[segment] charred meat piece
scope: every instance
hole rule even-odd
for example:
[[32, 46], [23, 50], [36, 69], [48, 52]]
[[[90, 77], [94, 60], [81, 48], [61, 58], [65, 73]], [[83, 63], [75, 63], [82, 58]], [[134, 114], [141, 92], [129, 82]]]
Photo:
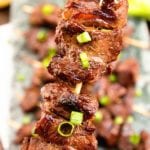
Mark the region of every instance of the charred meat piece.
[[[57, 130], [58, 127], [61, 122], [65, 121], [65, 120], [55, 115], [46, 115], [48, 114], [44, 115], [38, 123], [37, 122], [35, 133], [39, 135], [44, 141], [49, 142], [53, 144], [62, 145], [66, 145], [71, 146], [78, 150], [86, 150], [88, 149], [93, 150], [97, 150], [97, 141], [94, 135], [94, 133], [95, 127], [89, 122], [85, 122], [81, 125], [80, 126], [76, 126], [72, 135], [73, 136], [68, 137], [64, 137], [59, 134]], [[64, 129], [67, 130], [67, 129], [68, 128]]]
[[61, 10], [58, 6], [51, 4], [42, 4], [37, 6], [36, 6], [30, 16], [30, 23], [33, 25], [39, 26], [44, 25], [55, 27], [57, 26], [59, 19], [59, 15], [60, 17]]
[[32, 80], [32, 84], [33, 86], [37, 86], [41, 87], [42, 85], [50, 82], [54, 82], [55, 81], [55, 77], [48, 73], [47, 69], [43, 68], [36, 68], [34, 71], [33, 77]]
[[105, 140], [103, 141], [107, 144], [105, 145], [112, 146], [116, 146], [119, 136], [121, 126], [119, 125], [114, 124], [114, 122], [110, 113], [107, 109], [102, 109], [98, 110], [103, 114], [103, 120], [99, 123], [94, 124], [96, 125], [96, 127], [97, 133], [99, 138]]
[[[142, 133], [137, 134], [137, 133], [135, 134], [131, 126], [132, 125], [127, 124], [124, 124], [124, 126], [122, 128], [119, 142], [118, 143], [118, 148], [121, 150], [134, 150], [132, 149], [139, 150], [149, 150], [150, 146], [150, 134], [145, 131], [140, 132]], [[134, 136], [134, 138], [130, 138], [132, 137]]]
[[[66, 22], [62, 22], [60, 29], [58, 25], [56, 37], [56, 42], [58, 45], [58, 53], [62, 55], [63, 56], [70, 56], [73, 60], [77, 60], [79, 55], [82, 51], [86, 52], [90, 59], [94, 61], [97, 61], [103, 63], [107, 63], [111, 62], [115, 60], [119, 53], [122, 48], [122, 31], [117, 29], [113, 30], [111, 30], [103, 29], [99, 30], [95, 28], [91, 29], [91, 27], [89, 30], [84, 28], [80, 31], [77, 30], [75, 24], [71, 24], [70, 27]], [[81, 33], [85, 31], [87, 31], [91, 37], [91, 42], [84, 44], [79, 44], [76, 38]], [[75, 30], [77, 31], [74, 33], [70, 33], [74, 31]], [[115, 42], [115, 46], [114, 44]]]
[[55, 31], [51, 30], [42, 29], [36, 28], [31, 28], [30, 30], [25, 33], [25, 37], [26, 39], [27, 45], [31, 50], [32, 51], [38, 55], [39, 59], [43, 59], [46, 55], [47, 57], [48, 52], [52, 49], [56, 49], [55, 38]]
[[91, 1], [83, 0], [69, 0], [64, 12], [63, 13], [63, 19], [67, 21], [70, 20], [78, 23], [88, 27], [94, 26], [104, 28], [121, 28], [126, 25], [127, 19], [127, 15], [128, 5], [126, 0], [119, 0], [116, 4], [116, 1], [112, 0], [102, 0], [104, 1], [96, 0]]
[[26, 89], [25, 94], [22, 100], [20, 105], [23, 111], [26, 112], [30, 112], [37, 108], [40, 101], [40, 91], [39, 87], [33, 86], [34, 87], [30, 87]]
[[[49, 66], [49, 72], [58, 77], [62, 79], [70, 82], [74, 84], [81, 82], [85, 82], [94, 81], [98, 79], [106, 70], [107, 64], [115, 60], [119, 53], [122, 48], [122, 29], [126, 23], [127, 9], [127, 0], [122, 0], [115, 4], [114, 1], [104, 1], [101, 7], [98, 1], [90, 1], [80, 0], [82, 1], [77, 0], [73, 1], [74, 0], [69, 0], [67, 5], [62, 15], [62, 18], [57, 28], [56, 37], [56, 42], [58, 46], [58, 56], [52, 60]], [[86, 33], [90, 36], [90, 40], [84, 43], [80, 42], [77, 37], [81, 34]], [[84, 52], [89, 62], [89, 66], [85, 69], [81, 63], [81, 54]], [[115, 15], [115, 11], [118, 12], [122, 10], [126, 10], [122, 12], [123, 16], [122, 19], [122, 23], [118, 23], [117, 20], [120, 20], [120, 16], [117, 16], [117, 12]], [[112, 12], [111, 13], [115, 19], [112, 19], [109, 27], [106, 25], [108, 20], [110, 20], [111, 16], [105, 14]], [[98, 25], [96, 27], [94, 23], [98, 21]], [[115, 26], [112, 26], [114, 22]], [[108, 7], [108, 12], [106, 11]]]
[[44, 141], [38, 138], [25, 138], [21, 147], [21, 150], [77, 150], [75, 149], [71, 146], [63, 145], [65, 146], [60, 146], [53, 144], [47, 143]]
[[148, 132], [144, 131], [142, 131], [140, 135], [141, 137], [141, 141], [138, 147], [138, 150], [149, 150], [150, 148], [150, 134]]
[[134, 86], [137, 80], [137, 79], [139, 72], [139, 66], [137, 60], [133, 59], [127, 59], [126, 61], [122, 62], [119, 63], [116, 68], [114, 72], [115, 72], [117, 76], [118, 82], [124, 86], [128, 87], [130, 86]]
[[38, 120], [41, 118], [42, 112], [40, 108], [37, 108], [34, 112], [35, 119]]
[[52, 61], [49, 67], [48, 66], [49, 73], [54, 75], [65, 81], [69, 81], [70, 83], [74, 84], [82, 82], [94, 81], [98, 79], [103, 72], [104, 72], [105, 68], [104, 66], [98, 63], [94, 62], [91, 61], [90, 64], [91, 67], [88, 69], [83, 69], [83, 68], [80, 61], [77, 62], [72, 60], [71, 62], [70, 59], [71, 58], [65, 57], [64, 58], [58, 57], [54, 57]]
[[31, 136], [33, 128], [34, 128], [35, 124], [35, 122], [32, 123], [23, 125], [17, 132], [16, 135], [14, 142], [15, 144], [19, 144], [22, 143], [22, 142], [24, 138], [24, 137], [28, 137]]
[[42, 99], [43, 99], [42, 105], [42, 109], [47, 112], [52, 112], [57, 114], [68, 119], [70, 116], [71, 111], [79, 111], [84, 113], [86, 119], [89, 118], [97, 111], [98, 107], [98, 103], [96, 97], [95, 97], [85, 94], [76, 95], [76, 94], [72, 92], [72, 90], [67, 84], [62, 82], [57, 82], [59, 83], [51, 83], [44, 86], [41, 90]]

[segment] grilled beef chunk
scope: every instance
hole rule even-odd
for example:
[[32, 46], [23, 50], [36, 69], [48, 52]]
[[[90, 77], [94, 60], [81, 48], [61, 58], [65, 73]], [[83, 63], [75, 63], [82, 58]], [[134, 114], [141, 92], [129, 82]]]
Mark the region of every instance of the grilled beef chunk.
[[105, 68], [103, 65], [91, 61], [90, 64], [91, 65], [89, 69], [83, 69], [81, 62], [72, 60], [69, 59], [71, 58], [65, 57], [64, 58], [58, 57], [54, 57], [49, 67], [48, 68], [49, 72], [55, 76], [56, 76], [65, 81], [69, 81], [70, 83], [74, 84], [82, 82], [84, 83], [90, 81], [94, 81], [98, 79], [103, 72], [104, 72]]
[[107, 109], [102, 109], [98, 110], [103, 114], [103, 120], [100, 122], [99, 123], [95, 123], [98, 136], [99, 137], [103, 139], [105, 143], [109, 146], [115, 146], [117, 143], [119, 136], [121, 126], [119, 125], [114, 124], [114, 122], [110, 113]]
[[95, 25], [96, 27], [107, 28], [121, 28], [126, 24], [127, 20], [127, 15], [128, 5], [126, 0], [121, 0], [116, 3], [115, 2], [114, 0], [104, 0], [101, 4], [100, 0], [86, 1], [88, 0], [69, 0], [68, 3], [69, 4], [65, 7], [65, 11], [63, 13], [63, 19], [68, 21], [69, 20], [73, 21], [88, 27], [90, 26], [90, 27]]
[[[48, 53], [50, 49], [56, 49], [55, 38], [55, 32], [52, 30], [47, 30], [37, 28], [31, 28], [30, 30], [25, 33], [25, 36], [27, 45], [30, 49], [32, 51], [38, 55], [39, 59], [43, 59], [46, 55], [47, 56]], [[44, 30], [44, 31], [46, 35], [43, 36], [46, 36], [42, 38], [44, 39], [40, 40], [38, 39], [38, 35], [40, 32], [44, 32], [42, 31]]]
[[119, 139], [118, 144], [118, 148], [121, 150], [131, 150], [136, 149], [136, 145], [135, 147], [134, 145], [130, 143], [129, 138], [133, 133], [134, 135], [134, 132], [130, 124], [124, 124], [121, 130], [120, 138]]
[[117, 76], [118, 82], [124, 86], [128, 87], [130, 86], [134, 86], [137, 80], [137, 79], [139, 72], [139, 66], [137, 60], [133, 59], [126, 59], [128, 60], [118, 63], [118, 64], [114, 72], [115, 72]]
[[150, 134], [145, 131], [142, 131], [140, 135], [141, 135], [141, 141], [138, 147], [138, 150], [149, 150], [150, 148]]
[[[39, 5], [36, 7], [35, 8], [31, 14], [30, 17], [30, 23], [33, 25], [39, 26], [44, 25], [55, 27], [56, 27], [58, 23], [61, 10], [58, 6], [51, 4], [43, 4]], [[51, 7], [52, 7], [52, 13], [51, 11], [48, 15], [47, 12], [45, 15], [43, 12], [43, 8], [47, 5]]]
[[55, 81], [55, 77], [48, 73], [48, 71], [44, 68], [36, 68], [34, 71], [33, 77], [32, 80], [32, 85], [41, 87], [43, 85], [50, 82], [54, 82]]
[[34, 86], [32, 87], [30, 87], [26, 89], [25, 94], [22, 100], [20, 105], [23, 111], [26, 112], [30, 112], [37, 108], [40, 100], [40, 89], [38, 87]]
[[71, 111], [79, 111], [84, 113], [86, 119], [90, 117], [97, 111], [98, 107], [98, 103], [96, 97], [91, 96], [86, 94], [82, 94], [78, 95], [74, 94], [71, 89], [67, 84], [62, 82], [57, 82], [59, 83], [52, 83], [48, 84], [41, 89], [41, 93], [43, 100], [42, 105], [42, 109], [47, 112], [52, 112], [57, 114], [63, 117], [67, 118], [71, 117], [70, 116]]
[[44, 141], [38, 138], [25, 138], [21, 147], [21, 150], [78, 150], [76, 149], [71, 146], [63, 145], [65, 146], [60, 146], [53, 144], [47, 143]]
[[25, 136], [26, 137], [31, 136], [33, 128], [34, 128], [35, 124], [35, 122], [32, 123], [23, 125], [17, 132], [16, 135], [14, 142], [15, 144], [19, 144], [22, 143], [22, 142]]
[[[76, 1], [69, 0], [67, 5], [62, 15], [62, 18], [57, 28], [56, 37], [56, 42], [58, 46], [58, 57], [54, 58], [52, 62], [49, 66], [49, 72], [58, 77], [62, 79], [70, 82], [74, 84], [81, 82], [85, 82], [94, 81], [98, 79], [105, 71], [107, 67], [107, 64], [115, 60], [119, 53], [122, 48], [122, 28], [126, 23], [126, 19], [123, 18], [127, 15], [127, 0], [122, 0], [115, 4], [114, 1], [104, 1], [101, 7], [99, 1], [95, 1], [75, 0]], [[77, 35], [85, 31], [87, 31], [91, 37], [92, 41], [85, 44], [79, 44], [77, 40]], [[90, 60], [90, 66], [88, 69], [84, 69], [81, 64], [80, 55], [81, 52], [85, 52]], [[124, 19], [123, 22], [118, 22], [120, 19], [120, 10], [126, 10], [121, 13], [121, 18]], [[108, 20], [111, 18], [110, 12], [115, 18], [111, 20], [111, 24]], [[109, 24], [111, 26], [106, 26]]]
[[61, 122], [65, 121], [65, 120], [53, 114], [54, 115], [51, 115], [45, 114], [37, 124], [36, 127], [35, 133], [37, 133], [44, 141], [49, 142], [53, 144], [62, 145], [68, 145], [73, 147], [78, 150], [86, 150], [88, 149], [93, 150], [97, 150], [97, 141], [94, 135], [95, 128], [90, 121], [85, 122], [81, 125], [80, 126], [76, 126], [73, 133], [70, 137], [64, 137], [59, 134], [57, 130], [58, 127]]

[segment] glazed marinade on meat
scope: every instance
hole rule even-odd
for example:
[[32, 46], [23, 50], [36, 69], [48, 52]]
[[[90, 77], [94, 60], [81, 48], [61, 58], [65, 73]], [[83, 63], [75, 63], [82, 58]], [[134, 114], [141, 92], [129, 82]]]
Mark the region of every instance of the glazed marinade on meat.
[[47, 143], [42, 140], [38, 138], [25, 138], [25, 139], [21, 147], [21, 150], [77, 150], [75, 149], [71, 146], [66, 145], [62, 146], [59, 146], [55, 144]]
[[97, 141], [93, 131], [95, 131], [95, 128], [91, 122], [89, 121], [84, 122], [82, 125], [78, 126], [76, 126], [72, 136], [68, 137], [64, 137], [58, 134], [57, 130], [58, 126], [61, 122], [65, 121], [65, 119], [54, 114], [48, 115], [50, 114], [44, 114], [40, 121], [37, 123], [35, 133], [39, 135], [43, 140], [47, 142], [52, 143], [59, 145], [66, 145], [73, 146], [75, 149], [80, 150], [85, 150], [89, 149], [93, 150], [97, 149]]
[[[56, 41], [58, 48], [58, 56], [54, 58], [52, 62], [49, 66], [49, 72], [62, 79], [70, 82], [74, 84], [81, 82], [87, 82], [97, 80], [105, 71], [108, 64], [109, 63], [117, 59], [118, 54], [122, 48], [123, 28], [126, 24], [127, 20], [127, 10], [128, 6], [126, 0], [121, 0], [116, 3], [112, 0], [104, 0], [100, 6], [100, 1], [92, 0], [94, 1], [78, 0], [69, 0], [62, 14], [62, 18], [57, 27], [56, 34]], [[79, 44], [77, 40], [77, 36], [85, 31], [88, 32], [91, 38], [90, 42], [83, 44]], [[86, 52], [89, 59], [90, 67], [87, 69], [83, 68], [80, 61], [80, 53]]]
[[71, 111], [77, 111], [82, 112], [84, 113], [84, 117], [85, 119], [89, 118], [93, 115], [95, 114], [98, 109], [98, 103], [96, 97], [88, 95], [89, 94], [82, 94], [78, 95], [74, 94], [72, 90], [66, 83], [60, 82], [56, 83], [55, 81], [55, 83], [51, 83], [44, 86], [41, 90], [42, 101], [42, 105], [41, 107], [43, 111], [48, 112], [53, 112], [67, 119], [69, 119]]
[[[35, 147], [39, 147], [46, 142], [46, 146], [55, 146], [58, 148], [63, 149], [66, 144], [66, 149], [87, 150], [87, 149], [94, 150], [98, 150], [98, 143], [95, 134], [95, 126], [93, 123], [93, 118], [98, 109], [98, 103], [96, 95], [89, 93], [80, 93], [75, 93], [74, 88], [77, 83], [82, 82], [84, 90], [84, 84], [87, 83], [98, 80], [104, 73], [110, 63], [116, 59], [122, 48], [123, 29], [127, 21], [127, 0], [113, 1], [115, 0], [106, 0], [102, 1], [96, 0], [91, 1], [87, 0], [68, 0], [67, 4], [63, 12], [59, 23], [57, 27], [56, 36], [56, 43], [58, 47], [57, 54], [52, 60], [48, 68], [50, 74], [57, 78], [57, 82], [48, 84], [42, 88], [41, 93], [43, 99], [41, 105], [42, 112], [42, 117], [37, 123], [35, 129], [35, 134], [37, 134], [40, 142]], [[70, 120], [72, 111], [76, 111], [82, 113], [83, 117], [82, 123], [76, 125], [70, 121], [73, 125], [73, 132], [67, 137], [59, 133], [59, 126], [63, 123]], [[115, 140], [118, 136], [121, 125], [114, 125], [114, 117], [109, 111], [110, 117], [105, 119], [111, 122], [109, 127], [104, 125], [103, 128], [106, 132], [106, 134], [99, 130], [99, 132], [103, 137], [107, 139], [109, 144], [113, 145], [116, 140], [112, 142], [110, 140], [114, 137]], [[88, 42], [82, 44], [77, 38], [81, 33], [85, 33], [91, 38]], [[84, 51], [84, 60], [86, 56], [89, 60], [89, 66], [85, 68], [81, 62], [81, 55]], [[33, 138], [29, 139], [26, 139], [23, 149], [31, 149], [30, 147], [33, 143]], [[119, 97], [124, 96], [126, 91], [121, 90]], [[117, 85], [111, 89], [118, 89]], [[112, 129], [109, 134], [110, 128]]]

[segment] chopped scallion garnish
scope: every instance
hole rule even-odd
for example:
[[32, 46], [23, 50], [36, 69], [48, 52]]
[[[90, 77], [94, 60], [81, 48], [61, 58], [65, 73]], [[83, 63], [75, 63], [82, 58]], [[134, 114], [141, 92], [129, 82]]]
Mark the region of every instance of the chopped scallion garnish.
[[103, 118], [103, 114], [99, 111], [95, 113], [94, 118], [94, 122], [96, 123], [100, 123], [101, 122]]
[[130, 143], [134, 145], [138, 145], [139, 144], [141, 139], [140, 135], [135, 133], [136, 134], [131, 135], [129, 138]]
[[42, 10], [42, 12], [45, 16], [50, 15], [54, 12], [54, 6], [50, 5], [51, 4], [47, 4], [43, 6], [41, 12]]
[[117, 116], [114, 120], [114, 123], [117, 125], [121, 125], [124, 121], [122, 117], [121, 116]]
[[71, 114], [70, 118], [70, 122], [74, 124], [74, 125], [78, 125], [82, 124], [83, 120], [83, 113], [74, 111], [72, 111]]
[[135, 92], [135, 96], [137, 97], [141, 97], [143, 93], [141, 89], [137, 89]]
[[31, 132], [32, 137], [36, 138], [40, 136], [39, 135], [35, 133], [35, 129], [37, 128], [34, 127]]
[[113, 82], [117, 82], [117, 76], [115, 74], [111, 74], [108, 78], [109, 78], [109, 81], [115, 83]]
[[42, 63], [44, 67], [48, 67], [48, 66], [50, 63], [52, 59], [56, 54], [56, 49], [52, 48], [50, 49], [49, 50], [48, 54], [42, 61]]
[[81, 44], [89, 42], [92, 40], [90, 34], [88, 32], [85, 32], [81, 33], [81, 34], [77, 36], [77, 41]]
[[60, 123], [57, 130], [60, 135], [64, 137], [68, 137], [71, 136], [74, 130], [74, 125], [70, 122], [65, 121], [61, 123]]
[[19, 73], [18, 75], [17, 73], [17, 80], [21, 82], [25, 80], [25, 76], [24, 75]]
[[39, 42], [43, 42], [46, 41], [46, 40], [48, 36], [47, 31], [43, 29], [41, 31], [40, 29], [38, 33], [37, 34], [37, 39]]
[[25, 115], [22, 120], [22, 123], [25, 124], [29, 124], [31, 121], [31, 117], [29, 115]]
[[85, 52], [81, 52], [80, 54], [81, 64], [82, 62], [82, 67], [87, 69], [88, 68], [90, 67], [89, 59], [86, 53]]
[[106, 106], [110, 104], [110, 98], [108, 96], [104, 96], [99, 99], [99, 103], [103, 106]]
[[126, 120], [127, 123], [133, 123], [134, 120], [133, 116], [128, 116]]

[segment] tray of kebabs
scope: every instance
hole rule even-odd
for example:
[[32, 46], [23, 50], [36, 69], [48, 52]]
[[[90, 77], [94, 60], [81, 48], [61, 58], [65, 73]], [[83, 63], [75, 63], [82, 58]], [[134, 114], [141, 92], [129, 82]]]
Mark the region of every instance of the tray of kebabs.
[[14, 97], [12, 98], [11, 115], [9, 123], [11, 132], [10, 137], [10, 149], [13, 150], [19, 149], [24, 150], [89, 150], [107, 149], [130, 150], [150, 150], [150, 103], [149, 99], [150, 95], [150, 69], [148, 63], [150, 62], [149, 41], [149, 37], [147, 25], [144, 21], [131, 18], [127, 20], [128, 4], [127, 0], [66, 0], [68, 1], [58, 0], [45, 1], [39, 0], [24, 0], [20, 1], [14, 0], [11, 11], [14, 30], [14, 35], [13, 44], [15, 48], [15, 56], [14, 60], [15, 68], [15, 72], [13, 84]]

